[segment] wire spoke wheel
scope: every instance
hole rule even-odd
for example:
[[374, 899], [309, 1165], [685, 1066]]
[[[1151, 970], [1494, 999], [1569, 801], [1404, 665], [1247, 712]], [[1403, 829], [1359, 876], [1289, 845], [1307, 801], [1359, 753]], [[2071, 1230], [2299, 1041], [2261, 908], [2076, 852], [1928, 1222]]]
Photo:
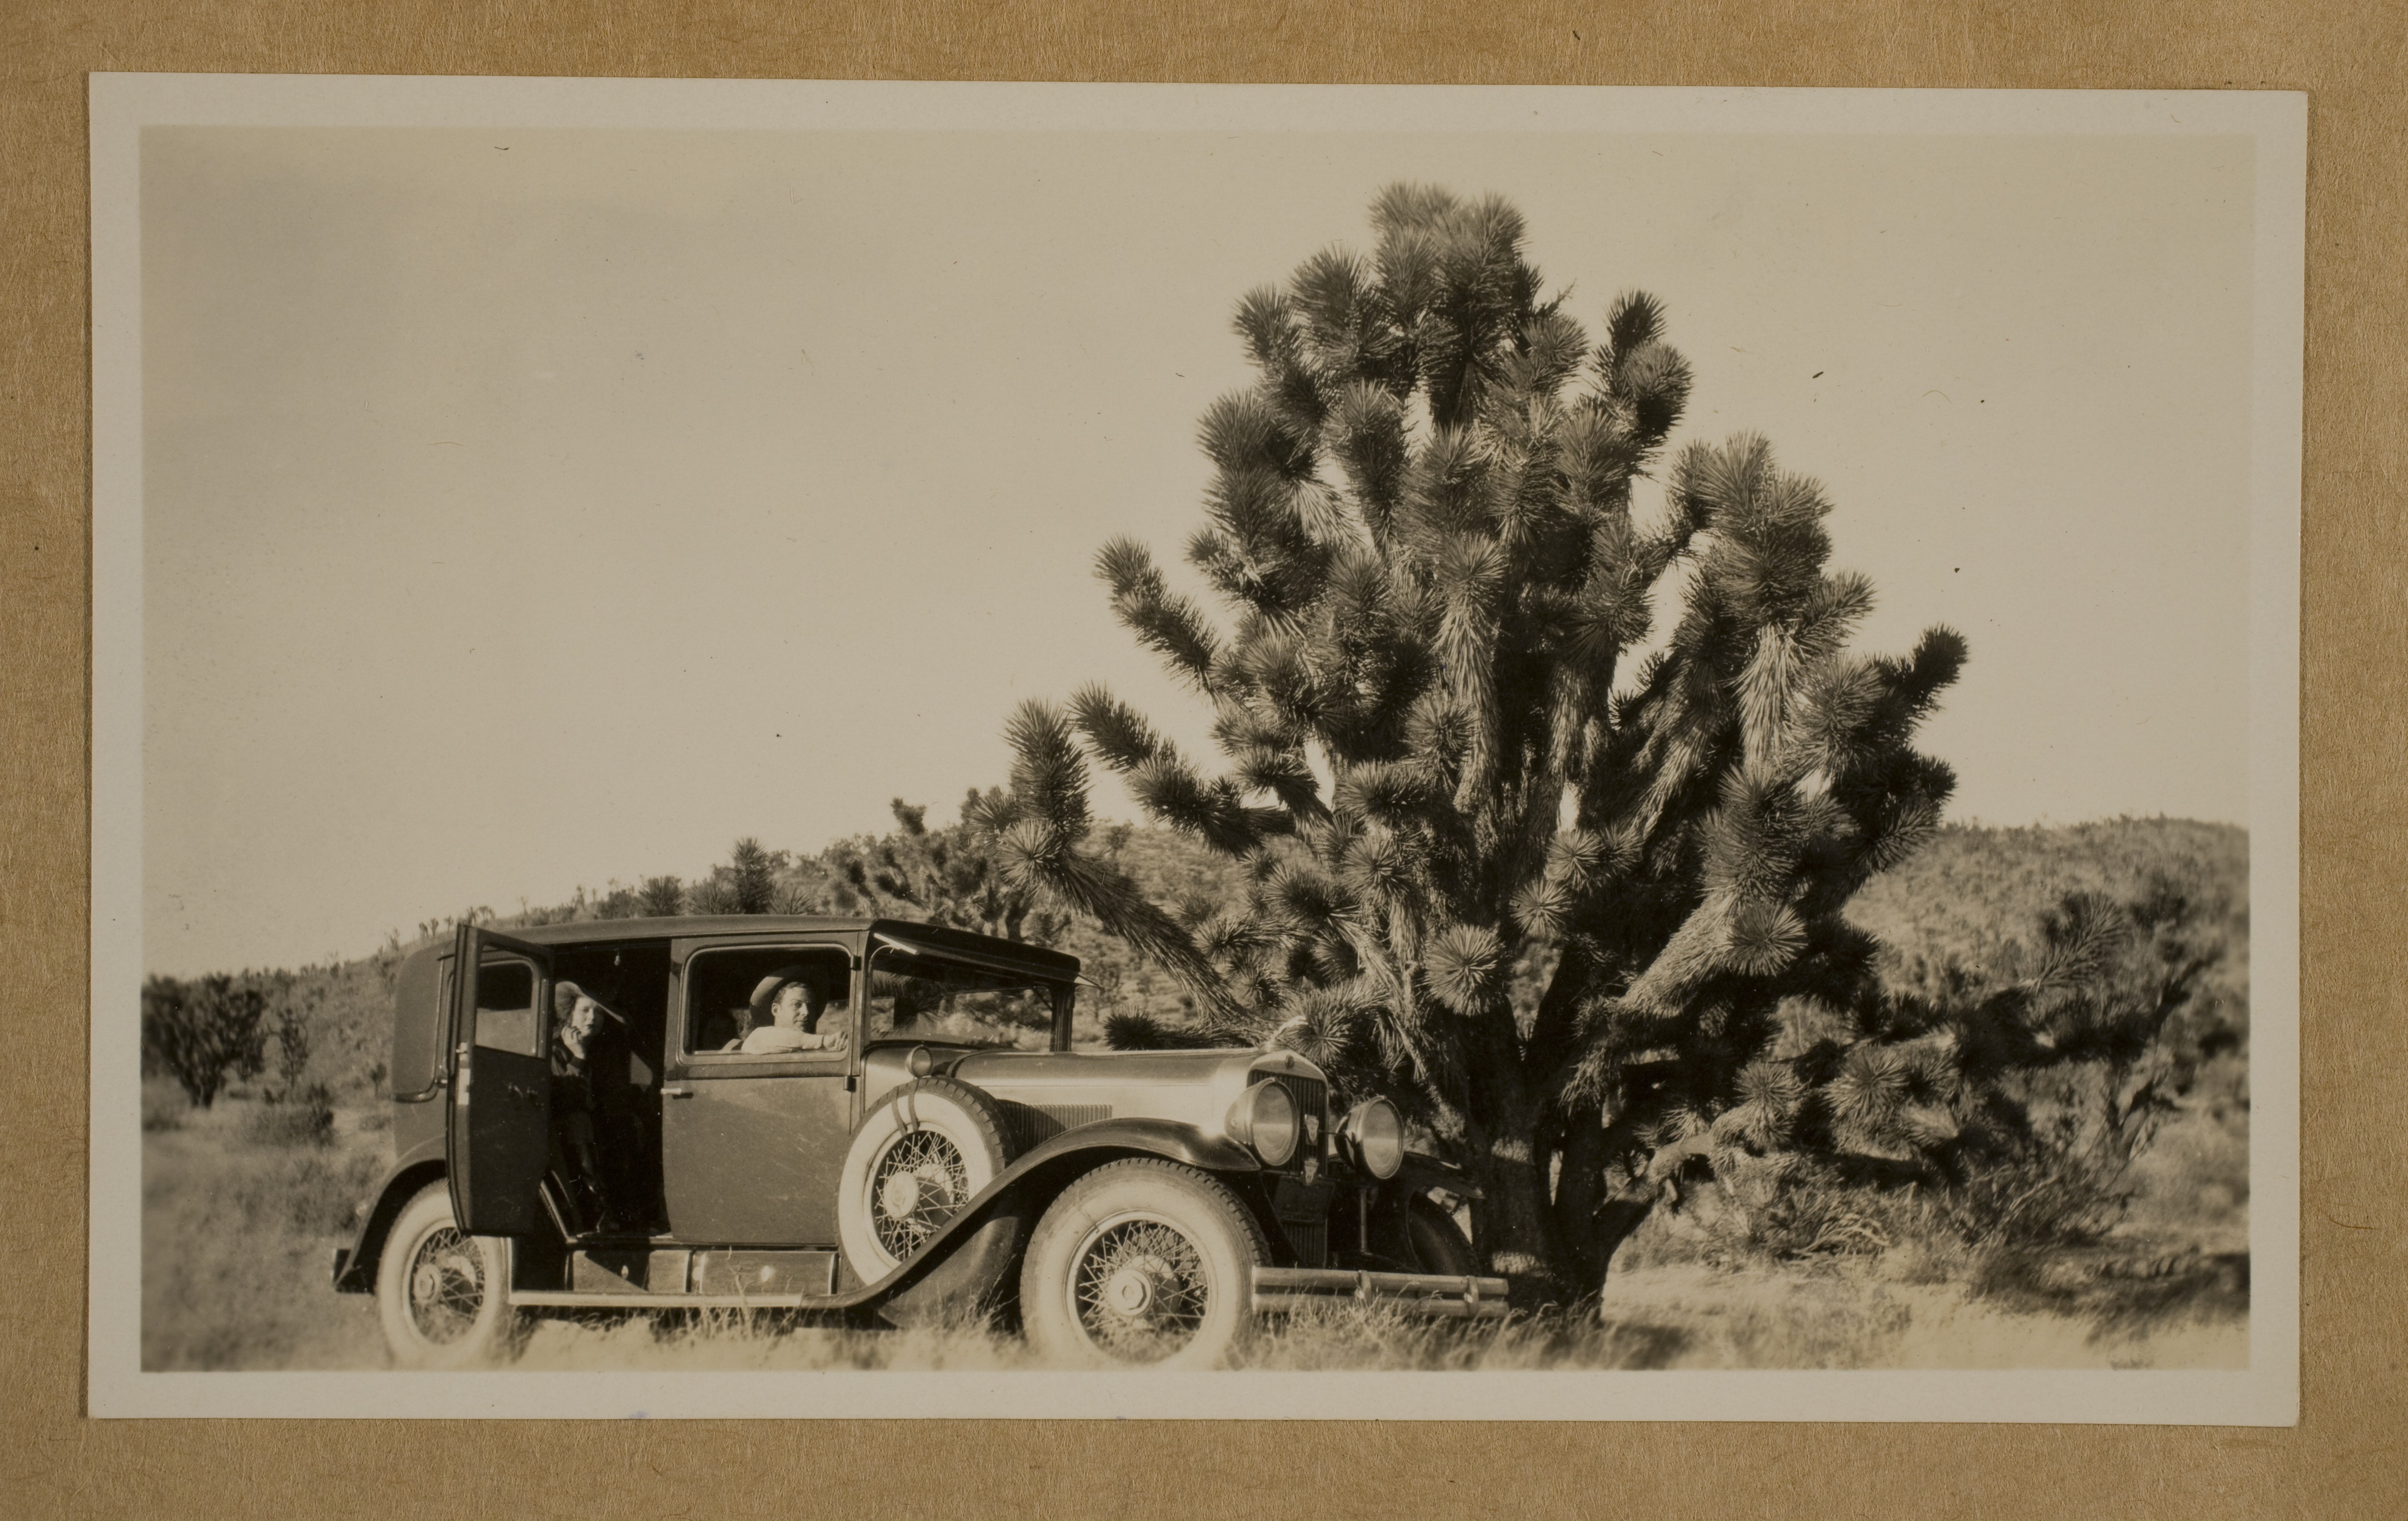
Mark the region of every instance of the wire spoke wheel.
[[968, 1166], [960, 1148], [942, 1133], [929, 1127], [901, 1131], [875, 1163], [869, 1178], [869, 1213], [879, 1245], [896, 1261], [906, 1259], [960, 1210], [973, 1193]]
[[419, 1332], [430, 1344], [444, 1345], [459, 1342], [474, 1328], [485, 1303], [487, 1290], [483, 1256], [476, 1244], [455, 1228], [446, 1227], [427, 1233], [410, 1258], [407, 1286], [408, 1313]]
[[1254, 1273], [1270, 1259], [1269, 1241], [1244, 1202], [1215, 1176], [1167, 1159], [1149, 1156], [1109, 1161], [1078, 1177], [1058, 1194], [1037, 1224], [1023, 1261], [1020, 1299], [1025, 1331], [1040, 1357], [1063, 1367], [1205, 1369], [1226, 1364], [1247, 1335], [1252, 1323]]
[[1196, 1338], [1211, 1307], [1212, 1278], [1202, 1249], [1175, 1225], [1157, 1215], [1135, 1214], [1111, 1218], [1091, 1230], [1073, 1256], [1070, 1288], [1077, 1323], [1094, 1347], [1121, 1361], [1154, 1363], [1173, 1356]]
[[423, 1186], [393, 1221], [379, 1255], [375, 1291], [380, 1326], [395, 1366], [412, 1368], [465, 1368], [506, 1360], [516, 1355], [524, 1323], [509, 1299], [509, 1254], [507, 1242], [461, 1231], [452, 1210], [446, 1181], [438, 1179]]
[[997, 1102], [979, 1090], [933, 1074], [891, 1088], [873, 1103], [853, 1133], [838, 1172], [837, 1221], [839, 1249], [846, 1272], [862, 1284], [875, 1284], [928, 1249], [938, 1233], [968, 1223], [963, 1215], [1009, 1167], [1011, 1154]]

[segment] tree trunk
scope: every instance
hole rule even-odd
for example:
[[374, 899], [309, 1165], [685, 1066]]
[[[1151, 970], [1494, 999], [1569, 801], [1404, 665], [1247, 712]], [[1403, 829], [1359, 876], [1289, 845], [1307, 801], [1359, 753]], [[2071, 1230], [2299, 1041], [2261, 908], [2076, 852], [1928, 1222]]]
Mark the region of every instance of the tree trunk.
[[1599, 1110], [1584, 1109], [1572, 1112], [1566, 1120], [1553, 1212], [1553, 1235], [1563, 1250], [1567, 1267], [1583, 1291], [1594, 1290], [1603, 1281], [1612, 1246], [1601, 1239], [1598, 1213], [1606, 1202], [1606, 1137]]
[[1541, 1081], [1572, 1061], [1578, 1055], [1579, 1003], [1596, 979], [1597, 969], [1584, 945], [1577, 940], [1563, 946], [1558, 960], [1537, 1009], [1525, 1061], [1526, 1070]]
[[1542, 1112], [1524, 1082], [1512, 1010], [1503, 1007], [1471, 1021], [1466, 1042], [1469, 1088], [1465, 1111], [1469, 1169], [1485, 1196], [1474, 1211], [1475, 1250], [1493, 1272], [1512, 1281], [1515, 1302], [1530, 1305], [1560, 1299], [1567, 1285], [1549, 1224], [1549, 1191], [1538, 1130]]
[[1627, 1184], [1611, 1191], [1595, 1213], [1590, 1240], [1599, 1260], [1597, 1286], [1601, 1293], [1612, 1258], [1623, 1241], [1635, 1231], [1652, 1211], [1661, 1193], [1663, 1184], [1648, 1171], [1643, 1171]]

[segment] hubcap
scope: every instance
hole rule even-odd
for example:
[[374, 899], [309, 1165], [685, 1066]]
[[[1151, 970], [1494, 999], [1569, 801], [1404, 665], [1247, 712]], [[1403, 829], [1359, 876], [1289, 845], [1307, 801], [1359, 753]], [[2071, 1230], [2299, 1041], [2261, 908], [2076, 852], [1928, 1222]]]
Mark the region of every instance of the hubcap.
[[448, 1227], [427, 1233], [412, 1255], [408, 1277], [409, 1318], [421, 1336], [433, 1344], [456, 1342], [470, 1331], [482, 1309], [485, 1297], [483, 1257], [475, 1243], [453, 1227]]
[[871, 1222], [880, 1247], [897, 1263], [910, 1256], [968, 1201], [971, 1192], [968, 1166], [959, 1148], [948, 1138], [933, 1129], [916, 1129], [901, 1134], [876, 1163], [871, 1179]]
[[1104, 1298], [1111, 1308], [1122, 1314], [1135, 1316], [1145, 1313], [1154, 1296], [1154, 1285], [1150, 1273], [1139, 1268], [1125, 1267], [1114, 1272], [1107, 1284]]
[[1159, 1361], [1174, 1356], [1196, 1338], [1211, 1306], [1212, 1282], [1203, 1253], [1179, 1227], [1154, 1215], [1123, 1215], [1093, 1228], [1071, 1258], [1070, 1303], [1079, 1325], [1092, 1345], [1117, 1359], [1136, 1363]]

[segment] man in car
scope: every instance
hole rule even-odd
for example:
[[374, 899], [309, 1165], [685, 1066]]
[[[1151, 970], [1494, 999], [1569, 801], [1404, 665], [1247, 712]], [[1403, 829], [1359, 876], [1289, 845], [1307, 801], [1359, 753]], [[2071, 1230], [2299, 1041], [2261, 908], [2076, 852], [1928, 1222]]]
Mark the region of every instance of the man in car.
[[737, 1046], [742, 1054], [762, 1055], [845, 1050], [848, 1039], [839, 1020], [825, 1031], [820, 1028], [825, 1002], [815, 986], [803, 978], [777, 973], [761, 981], [751, 1001], [754, 1026]]

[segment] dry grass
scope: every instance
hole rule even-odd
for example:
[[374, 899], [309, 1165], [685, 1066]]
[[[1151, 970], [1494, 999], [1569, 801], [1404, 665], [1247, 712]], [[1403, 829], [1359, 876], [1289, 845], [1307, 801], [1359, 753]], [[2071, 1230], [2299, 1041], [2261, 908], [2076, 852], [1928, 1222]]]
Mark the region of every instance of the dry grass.
[[[1929, 1203], [1909, 1198], [1831, 1213], [1813, 1250], [1786, 1260], [1733, 1250], [1705, 1208], [1658, 1212], [1625, 1245], [1600, 1304], [1473, 1327], [1340, 1303], [1266, 1324], [1242, 1354], [1241, 1367], [1267, 1370], [2235, 1367], [2246, 1362], [2246, 1116], [2198, 1114], [2168, 1127], [2145, 1160], [2130, 1219], [2114, 1236], [2080, 1250], [1979, 1252], [1928, 1224]], [[214, 1112], [183, 1112], [163, 1102], [145, 1132], [143, 1365], [155, 1370], [380, 1368], [386, 1362], [372, 1300], [328, 1288], [328, 1249], [349, 1242], [354, 1209], [383, 1167], [387, 1144], [371, 1112], [344, 1112], [320, 1140], [312, 1126], [280, 1127], [251, 1101], [222, 1100]], [[595, 1315], [533, 1326], [515, 1366], [540, 1370], [1007, 1370], [1039, 1367], [1018, 1336], [980, 1323], [896, 1331], [798, 1323], [794, 1316], [713, 1313], [656, 1318]]]
[[[1698, 1265], [1652, 1269], [1617, 1277], [1599, 1313], [1544, 1313], [1489, 1327], [1422, 1321], [1390, 1309], [1338, 1303], [1263, 1325], [1238, 1359], [1240, 1369], [1268, 1371], [1389, 1370], [1461, 1371], [1621, 1370], [2227, 1368], [2246, 1366], [2246, 1317], [2171, 1313], [2116, 1325], [2048, 1308], [2017, 1309], [1956, 1285], [1904, 1283], [1876, 1265], [1855, 1260], [1784, 1273], [1726, 1271]], [[728, 1314], [650, 1321], [633, 1316], [544, 1322], [529, 1336], [516, 1367], [534, 1370], [873, 1370], [1003, 1371], [1041, 1368], [1018, 1338], [980, 1325], [896, 1331], [796, 1325], [784, 1316]]]
[[351, 1240], [354, 1210], [384, 1168], [382, 1138], [362, 1139], [337, 1126], [321, 1142], [254, 1139], [280, 1129], [261, 1123], [259, 1105], [222, 1099], [211, 1111], [184, 1112], [172, 1128], [154, 1128], [144, 1136], [142, 1359], [146, 1370], [373, 1367], [383, 1362], [382, 1341], [369, 1299], [334, 1295], [328, 1285], [329, 1250]]

